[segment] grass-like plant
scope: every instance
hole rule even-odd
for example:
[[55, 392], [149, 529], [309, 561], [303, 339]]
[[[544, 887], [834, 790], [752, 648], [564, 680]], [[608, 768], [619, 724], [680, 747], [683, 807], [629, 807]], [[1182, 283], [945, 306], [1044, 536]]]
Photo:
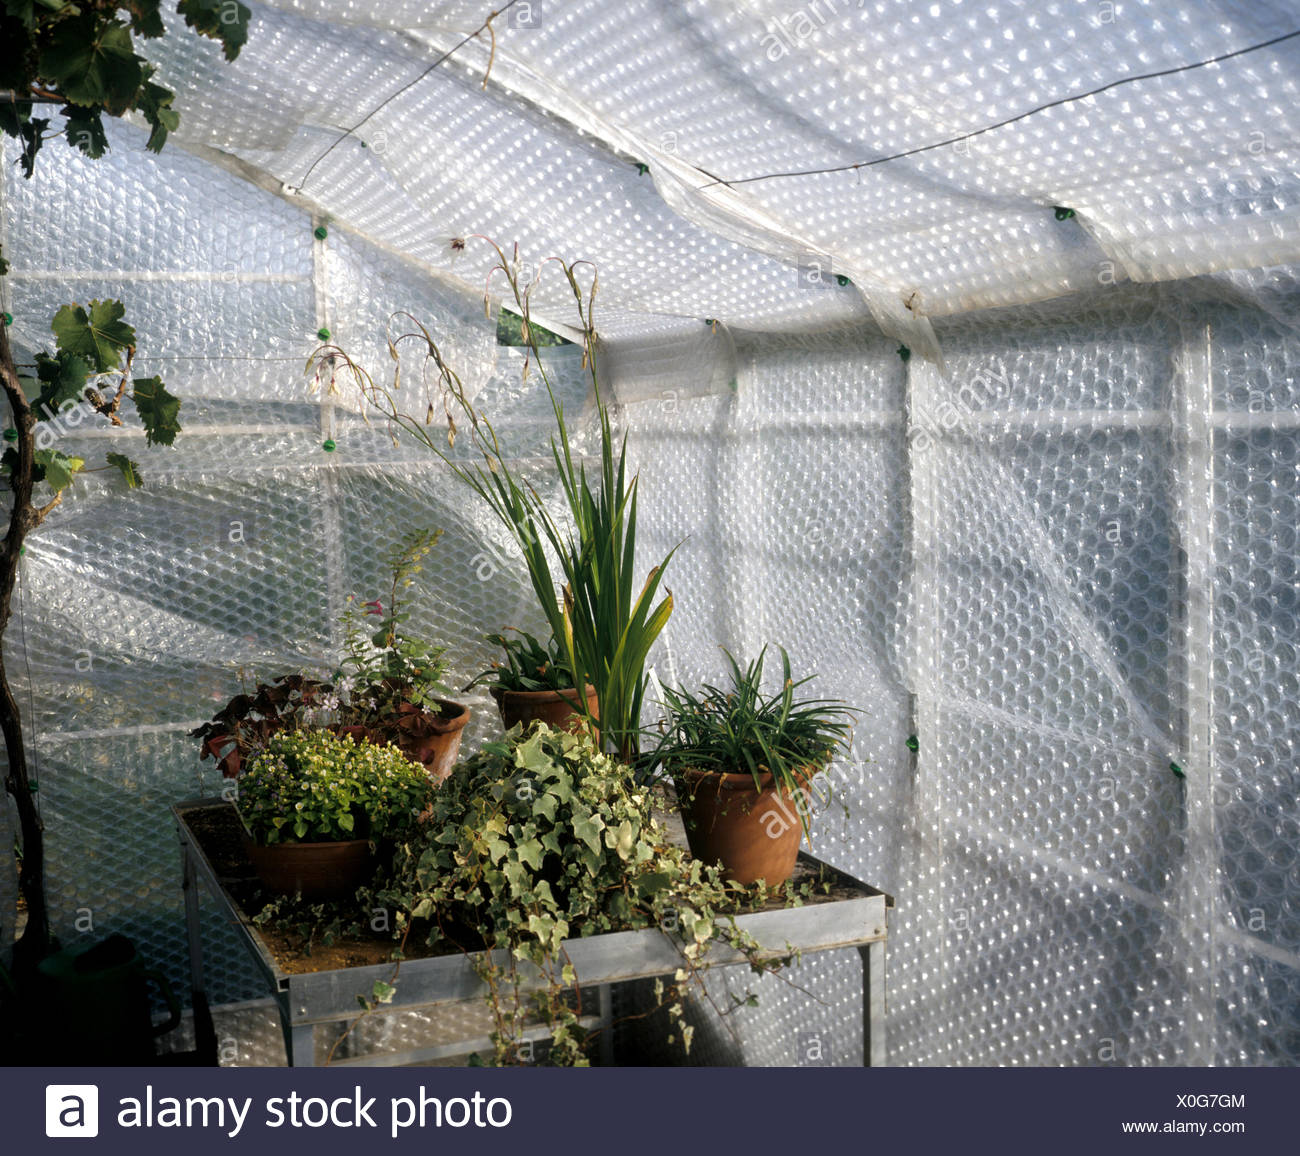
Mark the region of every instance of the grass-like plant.
[[[533, 337], [529, 297], [537, 281], [521, 284], [517, 252], [512, 261], [491, 241], [498, 260], [488, 275], [503, 274], [522, 320], [522, 336], [531, 345], [524, 372], [534, 363], [550, 398], [557, 429], [551, 441], [553, 464], [566, 501], [568, 519], [557, 520], [539, 493], [513, 467], [488, 416], [471, 403], [459, 378], [426, 328], [408, 314], [395, 315], [414, 327], [387, 341], [396, 368], [391, 385], [378, 382], [337, 345], [322, 346], [309, 359], [308, 372], [334, 392], [340, 367], [350, 375], [369, 403], [390, 422], [433, 452], [490, 507], [521, 550], [535, 595], [575, 686], [594, 685], [600, 719], [591, 719], [584, 700], [577, 705], [600, 734], [603, 745], [629, 763], [639, 754], [641, 709], [647, 682], [645, 666], [649, 651], [672, 612], [671, 590], [656, 602], [664, 569], [672, 552], [638, 585], [635, 574], [637, 479], [626, 471], [626, 438], [616, 441], [598, 379], [593, 314], [597, 278], [585, 291], [576, 272], [582, 264], [550, 259], [560, 266], [574, 297], [599, 422], [601, 447], [599, 476], [591, 477], [574, 450], [564, 411]], [[401, 345], [416, 342], [436, 383], [439, 405], [427, 398], [414, 414], [401, 402]], [[477, 457], [468, 460], [454, 453], [459, 421], [467, 425]], [[562, 576], [558, 585], [552, 573], [552, 557]]]
[[847, 747], [856, 710], [837, 700], [796, 698], [795, 691], [816, 676], [793, 680], [788, 652], [781, 646], [782, 678], [780, 689], [768, 695], [761, 690], [766, 647], [744, 668], [724, 649], [730, 668], [731, 686], [724, 689], [706, 683], [700, 692], [663, 686], [664, 716], [657, 745], [642, 758], [644, 767], [661, 770], [683, 789], [685, 771], [695, 770], [752, 774], [756, 787], [763, 787], [763, 775], [771, 773], [775, 784], [796, 798], [806, 831], [808, 818], [806, 794], [811, 777], [830, 762], [836, 750]]

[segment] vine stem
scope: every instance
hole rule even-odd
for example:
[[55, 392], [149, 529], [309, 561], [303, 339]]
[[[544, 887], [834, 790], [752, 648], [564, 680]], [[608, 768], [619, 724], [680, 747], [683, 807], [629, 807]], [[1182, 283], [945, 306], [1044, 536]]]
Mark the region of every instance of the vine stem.
[[[29, 771], [20, 712], [9, 684], [3, 649], [0, 645], [0, 728], [3, 732], [7, 759], [6, 791], [13, 797], [19, 820], [22, 844], [22, 865], [18, 884], [27, 908], [27, 923], [13, 950], [16, 974], [31, 970], [47, 955], [52, 944], [44, 884], [44, 827], [36, 805]], [[35, 460], [34, 430], [37, 418], [22, 387], [12, 355], [6, 325], [0, 324], [0, 383], [10, 407], [12, 424], [19, 434], [13, 446], [16, 456], [10, 478], [12, 501], [7, 529], [0, 546], [0, 641], [11, 619], [13, 593], [18, 577], [24, 540], [29, 532], [38, 526], [58, 500], [38, 510], [32, 503]]]

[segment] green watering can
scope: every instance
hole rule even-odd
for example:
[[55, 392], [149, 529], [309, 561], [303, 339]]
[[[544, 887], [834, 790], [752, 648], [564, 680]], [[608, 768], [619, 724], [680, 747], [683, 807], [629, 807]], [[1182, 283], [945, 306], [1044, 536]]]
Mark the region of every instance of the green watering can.
[[[176, 1028], [181, 1018], [181, 1007], [164, 976], [155, 969], [146, 968], [132, 941], [118, 933], [85, 950], [66, 949], [50, 956], [38, 965], [38, 998], [31, 1009], [42, 1062], [53, 1065], [147, 1065], [155, 1062], [154, 1038]], [[169, 1009], [168, 1021], [156, 1026], [152, 1022], [148, 983], [156, 982]]]

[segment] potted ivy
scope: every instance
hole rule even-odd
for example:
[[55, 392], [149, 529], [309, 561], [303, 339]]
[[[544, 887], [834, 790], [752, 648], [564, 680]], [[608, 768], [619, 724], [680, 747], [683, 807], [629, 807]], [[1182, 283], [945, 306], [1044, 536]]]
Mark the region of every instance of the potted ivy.
[[[718, 939], [747, 954], [756, 970], [775, 970], [780, 962], [760, 955], [757, 945], [720, 912], [733, 906], [738, 891], [673, 843], [654, 811], [651, 791], [636, 787], [617, 758], [599, 750], [591, 734], [555, 730], [541, 722], [530, 728], [517, 727], [461, 763], [456, 773], [434, 793], [414, 832], [398, 847], [376, 898], [397, 913], [397, 936], [415, 933], [429, 945], [458, 947], [472, 958], [494, 1017], [495, 1063], [520, 1063], [519, 1043], [531, 1010], [551, 1029], [547, 1064], [586, 1066], [589, 1039], [581, 1018], [581, 981], [566, 953], [564, 941], [603, 932], [657, 927], [683, 944], [681, 981], [701, 973], [706, 945]], [[530, 963], [549, 979], [533, 1000], [526, 997]], [[681, 1017], [680, 999], [668, 1010], [688, 1049], [691, 1029]]]
[[644, 764], [668, 776], [675, 786], [691, 853], [705, 863], [721, 865], [727, 878], [745, 885], [761, 879], [773, 887], [788, 879], [796, 863], [801, 835], [809, 831], [809, 797], [814, 777], [827, 768], [837, 748], [847, 748], [855, 709], [835, 700], [797, 699], [794, 692], [814, 676], [793, 681], [788, 653], [781, 647], [782, 677], [780, 690], [770, 695], [761, 691], [766, 646], [744, 670], [726, 650], [732, 685], [727, 690], [706, 684], [700, 692], [663, 687], [664, 716], [657, 746], [645, 756]]
[[486, 685], [498, 707], [504, 729], [509, 732], [516, 725], [542, 721], [555, 728], [577, 731], [586, 727], [586, 718], [599, 719], [599, 703], [596, 688], [589, 683], [586, 688], [586, 712], [579, 706], [572, 678], [565, 664], [561, 648], [553, 636], [546, 645], [526, 631], [512, 630], [513, 638], [500, 633], [486, 636], [487, 641], [501, 647], [505, 661], [495, 661], [466, 686], [466, 691], [478, 685]]
[[376, 841], [396, 838], [410, 830], [435, 791], [426, 770], [392, 745], [383, 746], [320, 729], [275, 733], [239, 776], [236, 807], [244, 827], [248, 855], [268, 891], [319, 901], [345, 897], [366, 881], [376, 868]]

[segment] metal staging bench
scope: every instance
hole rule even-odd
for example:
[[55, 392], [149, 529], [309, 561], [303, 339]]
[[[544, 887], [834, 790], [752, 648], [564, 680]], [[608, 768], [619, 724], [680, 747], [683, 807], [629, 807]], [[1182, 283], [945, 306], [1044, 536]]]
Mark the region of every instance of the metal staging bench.
[[[289, 1066], [309, 1066], [315, 1063], [316, 1027], [356, 1018], [358, 994], [370, 992], [374, 983], [392, 979], [392, 963], [307, 973], [286, 973], [276, 961], [257, 930], [226, 889], [184, 816], [189, 810], [224, 805], [222, 799], [200, 799], [173, 806], [181, 843], [186, 923], [195, 1007], [206, 1006], [200, 927], [198, 884], [203, 883], [267, 980], [280, 1015]], [[885, 952], [889, 896], [801, 852], [802, 863], [831, 872], [840, 888], [854, 892], [854, 897], [741, 915], [736, 923], [775, 954], [808, 953], [856, 947], [862, 959], [863, 1064], [877, 1067], [886, 1063], [885, 1015]], [[612, 1022], [612, 984], [673, 974], [682, 962], [678, 949], [659, 929], [650, 928], [566, 940], [565, 949], [584, 989], [597, 989], [599, 1013], [582, 1021], [590, 1027], [609, 1027]], [[427, 1008], [482, 998], [485, 988], [467, 956], [456, 955], [404, 960], [389, 1010]], [[408, 1050], [403, 1053], [345, 1059], [335, 1063], [358, 1065], [421, 1063], [463, 1054], [488, 1046], [485, 1039]], [[744, 956], [725, 944], [714, 944], [707, 953], [710, 967], [748, 964]], [[529, 1035], [545, 1039], [543, 1026]]]

